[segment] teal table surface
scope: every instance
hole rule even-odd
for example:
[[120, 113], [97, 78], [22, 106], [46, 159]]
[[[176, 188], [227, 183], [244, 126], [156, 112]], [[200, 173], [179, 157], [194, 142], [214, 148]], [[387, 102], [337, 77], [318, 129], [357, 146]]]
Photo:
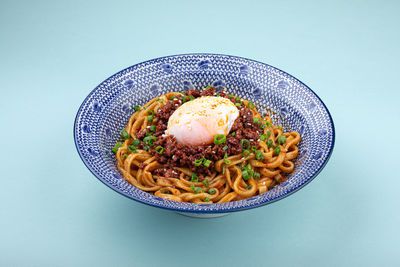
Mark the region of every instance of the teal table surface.
[[[399, 139], [400, 55], [400, 1], [207, 1], [4, 1], [0, 3], [0, 139], [2, 152], [0, 156], [0, 266], [400, 266], [400, 211]], [[114, 192], [97, 180], [81, 162], [73, 142], [73, 124], [76, 113], [83, 100], [94, 87], [111, 75], [131, 65], [162, 56], [194, 52], [222, 53], [250, 58], [278, 67], [303, 81], [321, 97], [332, 114], [336, 129], [336, 145], [329, 163], [314, 181], [298, 192], [273, 204], [215, 219], [195, 219], [140, 204]]]

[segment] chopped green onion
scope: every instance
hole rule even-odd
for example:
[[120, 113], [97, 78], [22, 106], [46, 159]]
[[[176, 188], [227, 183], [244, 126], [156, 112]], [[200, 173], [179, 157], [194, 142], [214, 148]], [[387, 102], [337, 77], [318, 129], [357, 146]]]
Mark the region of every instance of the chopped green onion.
[[216, 193], [216, 189], [212, 188], [211, 187], [208, 191], [209, 194], [214, 195]]
[[271, 136], [271, 132], [269, 131], [267, 131], [267, 138]]
[[225, 175], [226, 165], [224, 163], [223, 168], [223, 175]]
[[232, 132], [231, 135], [233, 138], [236, 134], [236, 132]]
[[205, 185], [203, 186], [209, 187], [209, 180], [208, 179], [204, 179], [202, 183]]
[[218, 134], [214, 136], [214, 143], [215, 145], [219, 145], [226, 142], [226, 136], [223, 134]]
[[241, 103], [235, 103], [235, 106], [240, 107], [241, 105]]
[[209, 160], [205, 160], [204, 162], [204, 166], [209, 167], [211, 163], [211, 161]]
[[256, 108], [255, 107], [253, 103], [249, 101], [247, 105], [248, 108], [252, 109]]
[[121, 137], [125, 140], [129, 138], [130, 138], [130, 136], [128, 132], [127, 133], [126, 129], [123, 129], [121, 132]]
[[161, 103], [164, 101], [162, 98], [159, 98], [157, 101]]
[[193, 192], [195, 189], [195, 185], [193, 184], [192, 185], [191, 183], [190, 188]]
[[253, 178], [257, 180], [260, 178], [261, 174], [258, 172], [254, 172], [253, 174]]
[[148, 122], [153, 122], [154, 118], [153, 115], [149, 115], [151, 116], [148, 116]]
[[248, 180], [252, 177], [251, 176], [248, 171], [249, 170], [246, 169], [242, 170], [242, 175], [243, 179], [247, 181]]
[[202, 159], [198, 159], [194, 161], [195, 166], [199, 166], [204, 162], [205, 158], [200, 158]]
[[203, 201], [205, 202], [209, 202], [210, 200], [209, 196], [208, 198], [207, 196], [206, 199], [205, 197]]
[[[242, 139], [240, 142], [240, 144], [242, 148], [243, 149], [244, 149], [248, 150], [250, 147], [250, 141], [246, 139]], [[245, 142], [247, 144], [245, 148], [243, 145]]]
[[192, 173], [191, 180], [191, 182], [198, 182], [198, 175], [196, 173]]
[[150, 146], [153, 146], [153, 143], [158, 139], [154, 136], [146, 136], [143, 140], [144, 143]]
[[196, 194], [200, 192], [200, 191], [204, 192], [205, 191], [201, 188], [197, 187], [196, 189], [195, 187], [194, 193]]
[[149, 151], [149, 147], [148, 146], [144, 146], [143, 149], [143, 150], [148, 151]]
[[235, 101], [240, 103], [241, 105], [242, 101], [239, 97], [235, 97]]
[[263, 152], [259, 150], [258, 149], [255, 153], [256, 158], [259, 159], [264, 159], [263, 154]]
[[156, 132], [156, 126], [155, 125], [151, 125], [149, 129], [151, 130], [149, 131]]
[[176, 96], [171, 96], [169, 99], [169, 100], [173, 100], [175, 97]]
[[124, 154], [122, 157], [122, 159], [126, 159], [129, 155], [128, 154]]
[[224, 161], [224, 163], [229, 165], [231, 162], [231, 160], [227, 159], [227, 153], [225, 153], [223, 163]]
[[256, 146], [252, 146], [251, 149], [252, 151], [256, 151]]
[[137, 147], [141, 142], [139, 139], [134, 139], [132, 143], [133, 146]]
[[190, 97], [189, 96], [185, 96], [183, 99], [183, 103], [186, 103], [184, 102], [190, 101]]
[[246, 187], [246, 190], [250, 190], [252, 187], [253, 186], [249, 185]]
[[148, 111], [148, 115], [153, 116], [154, 115], [154, 111], [153, 110], [149, 110], [151, 111]]
[[139, 107], [141, 106], [135, 105], [134, 109], [136, 110], [134, 111], [138, 111], [142, 108]]
[[257, 124], [260, 123], [259, 118], [255, 118], [254, 117], [253, 122]]
[[146, 138], [147, 136], [151, 136], [152, 134], [150, 132], [146, 132], [145, 134]]
[[259, 136], [261, 137], [259, 137], [261, 141], [265, 141], [268, 137], [265, 133], [261, 135]]
[[122, 144], [123, 143], [119, 142], [117, 143], [116, 143], [112, 150], [113, 153], [116, 154], [118, 150], [122, 145]]
[[264, 129], [266, 126], [266, 125], [261, 123], [260, 125], [260, 129]]
[[191, 101], [192, 100], [194, 99], [194, 96], [192, 95], [189, 96]]
[[224, 151], [226, 151], [228, 148], [228, 146], [226, 145], [221, 149]]
[[213, 86], [211, 85], [208, 86], [204, 89], [213, 88]]
[[281, 143], [281, 145], [285, 143], [286, 141], [286, 137], [282, 135], [280, 136], [279, 136], [277, 140], [280, 145]]
[[227, 95], [231, 98], [234, 98], [234, 95], [232, 94]]
[[248, 150], [244, 150], [243, 149], [242, 154], [244, 157], [248, 157], [250, 155], [250, 151]]
[[155, 152], [158, 154], [162, 154], [164, 152], [164, 148], [162, 146], [158, 146], [155, 148]]
[[274, 154], [276, 155], [280, 155], [279, 154], [281, 151], [280, 146], [277, 146], [274, 150]]
[[136, 153], [136, 147], [132, 145], [128, 145], [127, 147], [127, 151], [130, 153]]
[[267, 127], [271, 127], [273, 125], [269, 122], [266, 122]]
[[273, 142], [272, 139], [269, 139], [267, 142], [268, 149], [269, 148], [273, 146]]

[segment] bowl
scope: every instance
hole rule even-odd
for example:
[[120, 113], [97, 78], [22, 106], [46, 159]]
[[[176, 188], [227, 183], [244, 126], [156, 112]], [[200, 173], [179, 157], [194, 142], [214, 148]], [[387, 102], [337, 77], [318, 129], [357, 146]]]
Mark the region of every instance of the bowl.
[[[306, 85], [292, 76], [272, 66], [253, 60], [235, 56], [215, 54], [183, 54], [154, 59], [134, 65], [115, 74], [96, 87], [84, 100], [77, 113], [74, 125], [74, 137], [77, 150], [82, 160], [89, 170], [103, 183], [117, 192], [133, 200], [149, 205], [178, 212], [182, 214], [197, 217], [213, 217], [266, 205], [286, 197], [300, 189], [314, 179], [327, 163], [334, 147], [335, 133], [333, 121], [328, 110], [320, 98]], [[117, 169], [115, 157], [111, 150], [134, 110], [134, 105], [143, 105], [152, 98], [171, 91], [177, 92], [190, 89], [202, 89], [209, 85], [216, 87], [255, 103], [259, 112], [264, 115], [268, 109], [276, 112], [272, 118], [274, 123], [299, 132], [302, 138], [295, 170], [286, 181], [263, 194], [239, 201], [217, 204], [199, 204], [178, 202], [161, 198], [140, 190], [128, 183]]]

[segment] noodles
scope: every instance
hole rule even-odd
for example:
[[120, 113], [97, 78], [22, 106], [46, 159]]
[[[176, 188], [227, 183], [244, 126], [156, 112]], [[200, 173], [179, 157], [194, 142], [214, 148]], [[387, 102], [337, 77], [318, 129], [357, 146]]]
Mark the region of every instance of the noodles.
[[194, 89], [184, 93], [171, 93], [152, 99], [142, 107], [135, 107], [136, 112], [132, 115], [126, 127], [121, 134], [122, 141], [114, 147], [113, 151], [116, 155], [117, 167], [128, 182], [139, 189], [153, 194], [158, 197], [176, 201], [208, 204], [229, 202], [249, 198], [253, 196], [265, 193], [276, 185], [285, 181], [288, 175], [294, 171], [295, 165], [292, 161], [298, 156], [299, 152], [297, 146], [301, 140], [300, 134], [296, 132], [284, 132], [282, 127], [273, 125], [271, 118], [267, 117], [262, 118], [252, 103], [231, 95], [227, 96], [224, 92], [218, 92], [219, 96], [230, 99], [240, 109], [240, 116], [235, 123], [243, 127], [232, 126], [237, 130], [231, 131], [215, 144], [196, 146], [178, 144], [173, 136], [165, 136], [166, 124], [171, 115], [180, 105], [197, 97], [206, 95], [210, 96], [216, 95], [216, 89], [211, 87], [202, 92]]

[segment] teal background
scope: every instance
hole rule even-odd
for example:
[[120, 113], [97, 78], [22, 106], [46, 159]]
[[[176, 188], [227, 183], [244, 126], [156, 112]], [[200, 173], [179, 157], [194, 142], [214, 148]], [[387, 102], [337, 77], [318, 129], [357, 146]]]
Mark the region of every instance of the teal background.
[[[399, 119], [400, 1], [334, 1], [323, 3], [319, 1], [98, 1], [79, 2], [0, 1], [0, 148], [0, 266], [399, 266], [400, 216], [399, 212], [400, 194], [399, 158]], [[270, 64], [290, 73], [311, 87], [323, 100], [331, 112], [336, 126], [336, 145], [329, 163], [315, 180], [297, 193], [274, 204], [215, 219], [193, 219], [137, 203], [114, 192], [97, 180], [82, 163], [74, 146], [72, 129], [75, 115], [82, 101], [94, 87], [111, 75], [128, 66], [157, 57], [190, 52], [222, 53], [246, 57]]]

